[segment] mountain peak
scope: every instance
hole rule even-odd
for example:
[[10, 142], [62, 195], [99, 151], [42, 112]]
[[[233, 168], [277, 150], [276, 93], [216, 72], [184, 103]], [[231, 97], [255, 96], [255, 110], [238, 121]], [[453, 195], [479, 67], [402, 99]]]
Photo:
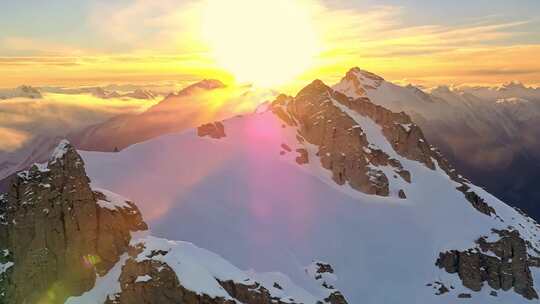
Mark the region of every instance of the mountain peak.
[[47, 163], [34, 165], [28, 170], [19, 173], [6, 194], [0, 195], [0, 250], [5, 254], [0, 261], [0, 267], [4, 267], [0, 283], [11, 282], [8, 286], [1, 284], [2, 300], [11, 303], [62, 303], [69, 296], [82, 293], [92, 288], [97, 277], [105, 274], [120, 260], [120, 256], [127, 252], [132, 232], [147, 229], [138, 208], [132, 203], [112, 193], [92, 188], [81, 157], [68, 141], [62, 140]]
[[1, 89], [0, 92], [0, 99], [4, 99], [21, 97], [25, 98], [38, 99], [42, 98], [42, 95], [40, 91], [36, 88], [29, 85], [21, 85], [15, 88], [5, 89]]
[[384, 80], [384, 78], [366, 70], [361, 69], [358, 67], [352, 67], [346, 74], [346, 76], [355, 75], [353, 76], [365, 78], [373, 80], [382, 81]]
[[355, 98], [362, 97], [366, 96], [368, 90], [373, 90], [381, 86], [384, 81], [382, 77], [368, 71], [363, 70], [358, 67], [352, 67], [346, 74], [339, 83], [333, 86], [334, 89], [350, 97]]
[[518, 89], [526, 89], [525, 85], [521, 82], [517, 81], [513, 81], [506, 83], [499, 87], [499, 90], [503, 90]]
[[210, 90], [222, 88], [225, 88], [226, 86], [224, 83], [219, 80], [213, 79], [204, 79], [200, 81], [190, 85], [186, 87], [176, 94], [179, 95], [188, 95], [193, 93], [194, 91], [199, 90]]
[[331, 90], [332, 89], [328, 86], [322, 81], [318, 79], [316, 79], [297, 93], [296, 98], [307, 95], [314, 95], [323, 94]]

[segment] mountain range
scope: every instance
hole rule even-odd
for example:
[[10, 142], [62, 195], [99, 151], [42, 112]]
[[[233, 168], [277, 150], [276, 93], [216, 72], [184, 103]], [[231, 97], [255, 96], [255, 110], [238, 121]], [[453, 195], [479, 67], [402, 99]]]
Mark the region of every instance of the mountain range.
[[[405, 111], [423, 130], [427, 139], [442, 151], [445, 156], [460, 172], [504, 201], [525, 211], [535, 219], [540, 219], [540, 208], [536, 205], [540, 198], [537, 182], [539, 178], [540, 146], [537, 140], [540, 136], [537, 126], [540, 121], [540, 88], [531, 88], [515, 82], [496, 87], [465, 86], [453, 87], [442, 86], [430, 89], [421, 88], [412, 85], [400, 86], [388, 81], [377, 75], [354, 67], [333, 88], [352, 98], [367, 97], [374, 103], [397, 112]], [[166, 134], [193, 128], [210, 121], [223, 119], [239, 114], [254, 111], [257, 105], [277, 96], [276, 92], [245, 87], [236, 88], [228, 87], [216, 80], [203, 80], [174, 93], [170, 93], [161, 101], [144, 113], [123, 115], [76, 130], [66, 129], [65, 135], [79, 150], [112, 151], [123, 149], [133, 144]], [[0, 152], [0, 180], [36, 162], [47, 160], [48, 153], [59, 140], [57, 136], [45, 136], [41, 134], [19, 150], [9, 153]], [[133, 90], [133, 94], [147, 91], [135, 86], [108, 86], [103, 88], [61, 89], [63, 93], [99, 92], [118, 95], [115, 90]], [[45, 92], [53, 92], [52, 88], [42, 87]]]
[[[14, 175], [0, 201], [0, 250], [0, 301], [7, 303], [261, 303], [454, 303], [460, 298], [472, 303], [527, 303], [538, 298], [540, 274], [540, 225], [520, 210], [509, 206], [459, 173], [434, 145], [419, 116], [405, 109], [418, 101], [423, 108], [444, 101], [413, 87], [398, 87], [371, 73], [354, 68], [333, 88], [316, 79], [293, 96], [279, 95], [270, 102], [250, 104], [257, 108], [232, 117], [210, 116], [196, 128], [186, 125], [160, 129], [162, 134], [133, 136], [112, 153], [110, 145], [96, 151], [79, 151], [67, 141], [61, 141], [48, 159]], [[146, 112], [151, 113], [164, 105], [190, 102], [180, 94], [172, 96]], [[217, 92], [221, 86], [218, 82], [202, 82], [202, 92]], [[125, 124], [144, 125], [144, 117], [128, 118]], [[114, 130], [109, 120], [99, 127]], [[93, 126], [82, 134], [92, 134]]]

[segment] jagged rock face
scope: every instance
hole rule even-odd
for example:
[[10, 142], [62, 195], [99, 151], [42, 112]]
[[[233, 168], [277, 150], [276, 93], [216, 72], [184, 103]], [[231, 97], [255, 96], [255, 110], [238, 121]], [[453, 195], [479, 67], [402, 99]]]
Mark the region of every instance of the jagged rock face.
[[[206, 295], [199, 295], [191, 291], [184, 288], [180, 283], [175, 272], [166, 264], [161, 262], [148, 260], [138, 263], [133, 259], [129, 259], [124, 266], [119, 280], [121, 288], [121, 292], [113, 296], [110, 296], [105, 303], [110, 304], [116, 303], [121, 304], [156, 303], [187, 303], [228, 304], [233, 304], [235, 301], [228, 301], [222, 298], [214, 299]], [[147, 276], [151, 278], [147, 281], [137, 281], [137, 278]]]
[[146, 225], [142, 221], [138, 209], [132, 204], [130, 208], [113, 210], [102, 208], [97, 203], [99, 199], [104, 199], [103, 194], [92, 191], [85, 172], [83, 161], [74, 149], [67, 142], [63, 142], [55, 151], [53, 157], [48, 163], [32, 166], [30, 170], [19, 173], [10, 188], [8, 193], [3, 196], [0, 209], [2, 223], [0, 227], [0, 249], [9, 251], [9, 261], [14, 264], [8, 269], [7, 274], [0, 283], [5, 289], [5, 293], [1, 299], [8, 303], [63, 303], [67, 296], [80, 294], [93, 286], [97, 274], [104, 274], [118, 261], [120, 254], [127, 249], [130, 239], [130, 231], [145, 229]]
[[[141, 303], [174, 303], [197, 304], [201, 303], [210, 304], [232, 304], [236, 303], [257, 304], [273, 304], [296, 303], [295, 301], [283, 301], [279, 298], [272, 296], [265, 287], [256, 282], [248, 285], [231, 280], [223, 280], [215, 279], [231, 298], [211, 296], [203, 293], [197, 293], [184, 287], [181, 283], [183, 273], [176, 273], [168, 264], [153, 258], [170, 254], [167, 250], [152, 250], [150, 254], [141, 259], [143, 244], [137, 244], [131, 247], [130, 256], [122, 268], [122, 272], [119, 279], [121, 291], [115, 295], [109, 296], [105, 303], [110, 304], [116, 303], [120, 304]], [[347, 302], [328, 302], [334, 304]]]
[[461, 186], [457, 188], [457, 189], [463, 193], [464, 193], [466, 199], [470, 202], [472, 206], [480, 212], [489, 216], [492, 214], [496, 214], [495, 209], [490, 206], [480, 197], [474, 192], [470, 190], [470, 186], [469, 188], [466, 184], [462, 184]]
[[431, 150], [420, 128], [412, 122], [411, 118], [406, 113], [395, 113], [381, 106], [374, 104], [367, 98], [359, 98], [355, 100], [347, 98], [339, 98], [338, 101], [352, 110], [362, 115], [370, 118], [376, 123], [382, 127], [383, 133], [398, 154], [412, 160], [420, 161], [430, 168], [434, 170], [434, 164], [431, 158]]
[[[388, 166], [394, 167], [396, 172], [404, 178], [410, 177], [397, 160], [391, 158], [382, 151], [371, 147], [363, 131], [357, 123], [337, 106], [331, 100], [337, 100], [342, 103], [348, 102], [348, 98], [341, 94], [334, 91], [319, 81], [315, 81], [300, 92], [295, 98], [283, 96], [278, 97], [273, 104], [272, 111], [289, 126], [298, 126], [300, 138], [319, 147], [318, 153], [323, 167], [331, 171], [334, 181], [339, 184], [349, 183], [353, 188], [366, 193], [387, 196], [389, 192], [388, 179], [384, 173], [375, 167]], [[303, 163], [303, 157], [299, 157], [298, 162]]]
[[200, 126], [197, 130], [197, 135], [201, 137], [209, 136], [210, 137], [215, 139], [219, 139], [226, 136], [224, 127], [223, 123], [219, 122], [215, 122], [211, 123], [208, 123]]
[[457, 273], [464, 286], [474, 291], [479, 291], [482, 289], [485, 281], [492, 288], [496, 290], [509, 290], [513, 288], [515, 292], [528, 299], [538, 299], [538, 295], [533, 286], [533, 281], [529, 267], [533, 266], [538, 267], [536, 262], [538, 258], [528, 255], [527, 248], [531, 246], [521, 238], [518, 231], [502, 230], [494, 230], [493, 232], [501, 238], [494, 242], [488, 242], [486, 236], [477, 240], [478, 248], [474, 248], [464, 251], [459, 251], [455, 250], [441, 253], [436, 263], [440, 268], [444, 268], [449, 273]]

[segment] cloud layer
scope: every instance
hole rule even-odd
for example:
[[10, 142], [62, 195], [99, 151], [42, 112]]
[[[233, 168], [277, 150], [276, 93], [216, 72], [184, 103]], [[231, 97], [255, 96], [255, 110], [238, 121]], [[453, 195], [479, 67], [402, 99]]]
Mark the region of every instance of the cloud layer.
[[154, 101], [144, 101], [133, 99], [102, 99], [85, 94], [75, 95], [53, 94], [45, 94], [44, 99], [35, 99], [17, 98], [0, 101], [0, 148], [0, 152], [9, 152], [21, 148], [34, 137], [40, 135], [53, 136], [64, 136], [70, 132], [101, 122], [116, 115], [140, 112], [154, 103]]

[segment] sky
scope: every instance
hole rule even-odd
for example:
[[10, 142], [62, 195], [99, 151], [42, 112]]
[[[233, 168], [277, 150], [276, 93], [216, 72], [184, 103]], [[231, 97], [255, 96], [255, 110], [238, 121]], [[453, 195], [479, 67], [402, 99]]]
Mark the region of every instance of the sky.
[[253, 82], [293, 91], [315, 77], [333, 84], [350, 68], [358, 66], [396, 82], [432, 86], [442, 84], [494, 85], [517, 80], [536, 87], [540, 84], [540, 0], [505, 1], [501, 0], [449, 1], [429, 0], [362, 0], [358, 1], [330, 0], [264, 1], [231, 0], [226, 2], [217, 0], [188, 1], [174, 0], [22, 0], [3, 1], [0, 19], [0, 88], [21, 85], [88, 85], [118, 83], [156, 83], [167, 82], [188, 83], [204, 78], [216, 78], [228, 82]]

